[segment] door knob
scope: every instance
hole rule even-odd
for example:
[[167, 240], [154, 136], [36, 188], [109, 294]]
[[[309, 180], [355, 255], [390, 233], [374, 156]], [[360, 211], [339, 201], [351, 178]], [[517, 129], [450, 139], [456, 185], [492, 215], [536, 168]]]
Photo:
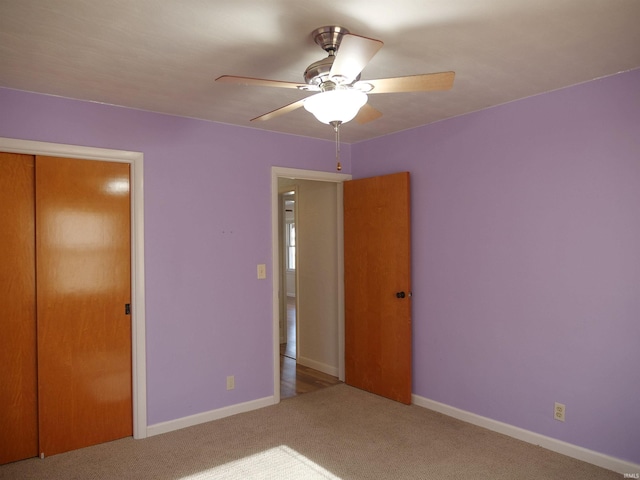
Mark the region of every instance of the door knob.
[[406, 295], [404, 291], [400, 291], [402, 292], [397, 292], [396, 295], [397, 298], [405, 298]]

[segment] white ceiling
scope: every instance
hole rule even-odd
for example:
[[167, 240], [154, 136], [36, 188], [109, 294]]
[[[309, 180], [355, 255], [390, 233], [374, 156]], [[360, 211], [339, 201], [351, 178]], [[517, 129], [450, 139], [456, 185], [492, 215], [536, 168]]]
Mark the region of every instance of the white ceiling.
[[367, 124], [347, 123], [341, 130], [342, 141], [352, 143], [452, 117], [529, 96], [640, 67], [640, 0], [339, 0], [69, 0], [0, 0], [0, 86], [312, 137], [333, 139], [333, 130], [302, 109], [268, 121], [252, 123], [248, 120], [309, 95], [297, 90], [229, 85], [213, 82], [218, 76], [227, 74], [303, 83], [302, 75], [306, 67], [327, 54], [313, 42], [310, 32], [324, 25], [341, 25], [356, 34], [382, 40], [385, 45], [362, 72], [362, 80], [453, 70], [456, 74], [453, 90], [441, 92], [370, 95], [369, 103], [384, 114], [381, 118]]

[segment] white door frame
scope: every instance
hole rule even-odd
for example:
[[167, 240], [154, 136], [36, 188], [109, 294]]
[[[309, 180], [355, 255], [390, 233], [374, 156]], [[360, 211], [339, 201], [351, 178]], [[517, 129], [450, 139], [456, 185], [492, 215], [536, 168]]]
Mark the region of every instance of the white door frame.
[[0, 151], [5, 152], [52, 156], [126, 163], [131, 165], [130, 175], [131, 180], [131, 269], [132, 319], [132, 381], [133, 435], [135, 439], [147, 438], [146, 389], [145, 295], [144, 279], [144, 230], [143, 153], [62, 144], [6, 138], [0, 137]]
[[280, 306], [279, 293], [280, 268], [279, 229], [278, 222], [279, 210], [278, 193], [279, 195], [278, 178], [284, 178], [330, 182], [338, 184], [337, 193], [337, 209], [336, 213], [337, 225], [337, 233], [338, 270], [339, 274], [338, 286], [338, 367], [340, 380], [344, 380], [344, 294], [343, 223], [343, 197], [342, 182], [350, 180], [353, 176], [346, 174], [297, 169], [272, 166], [271, 171], [272, 223], [272, 283], [273, 293], [272, 297], [273, 347], [274, 403], [280, 403], [280, 356], [279, 333]]

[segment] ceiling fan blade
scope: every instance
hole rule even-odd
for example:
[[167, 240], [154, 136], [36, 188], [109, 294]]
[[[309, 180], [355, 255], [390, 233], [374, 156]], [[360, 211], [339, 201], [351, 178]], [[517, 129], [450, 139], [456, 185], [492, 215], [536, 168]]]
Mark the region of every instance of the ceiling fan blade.
[[342, 83], [349, 84], [354, 80], [383, 45], [382, 41], [351, 34], [345, 34], [342, 39], [334, 60], [330, 73], [330, 79], [339, 79], [338, 83]]
[[247, 77], [225, 75], [218, 77], [215, 81], [217, 82], [240, 85], [253, 86], [276, 87], [282, 88], [307, 89], [308, 85], [290, 82], [289, 82]]
[[297, 101], [262, 115], [254, 118], [249, 121], [264, 121], [269, 120], [290, 112], [299, 108], [303, 106], [305, 99], [302, 99]]
[[389, 93], [410, 92], [431, 91], [448, 90], [452, 88], [455, 75], [455, 72], [445, 72], [381, 79], [363, 81], [362, 83], [372, 85], [373, 89], [367, 92], [368, 94]]
[[367, 103], [361, 108], [355, 118], [355, 121], [359, 124], [364, 124], [377, 119], [382, 116], [382, 113]]

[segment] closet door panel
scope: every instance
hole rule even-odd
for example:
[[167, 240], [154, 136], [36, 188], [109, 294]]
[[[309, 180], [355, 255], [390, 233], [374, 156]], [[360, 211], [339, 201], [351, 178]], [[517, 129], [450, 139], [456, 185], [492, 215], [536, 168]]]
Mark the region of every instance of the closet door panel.
[[34, 247], [34, 158], [29, 155], [0, 153], [0, 303], [2, 307], [0, 311], [0, 464], [36, 456], [38, 452], [36, 353], [35, 271]]
[[36, 245], [38, 324], [38, 364], [39, 386], [40, 452], [51, 455], [132, 435], [131, 362], [131, 317], [125, 311], [125, 304], [130, 303], [130, 225], [129, 164], [37, 156], [36, 161]]

